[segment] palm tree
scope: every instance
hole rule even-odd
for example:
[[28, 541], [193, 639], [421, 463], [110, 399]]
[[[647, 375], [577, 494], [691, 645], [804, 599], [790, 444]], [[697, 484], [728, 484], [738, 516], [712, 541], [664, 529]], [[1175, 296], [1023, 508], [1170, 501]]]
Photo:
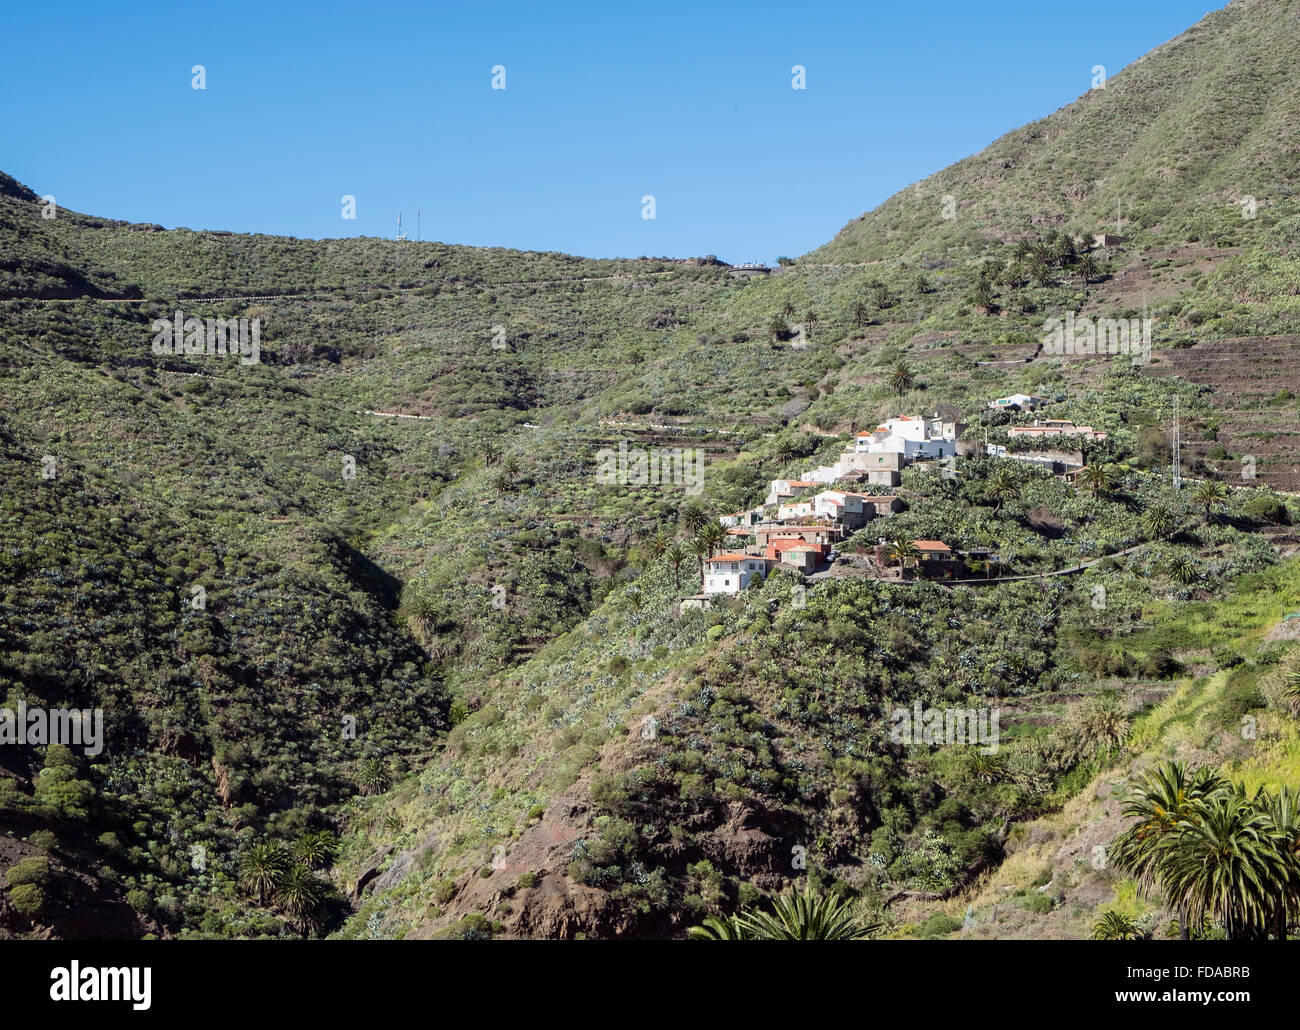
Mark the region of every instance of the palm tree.
[[774, 342], [779, 342], [785, 339], [789, 334], [789, 328], [788, 323], [785, 318], [778, 314], [773, 315], [768, 325], [768, 331], [771, 337]]
[[296, 863], [286, 871], [276, 889], [276, 902], [306, 938], [310, 929], [319, 926], [322, 921], [321, 908], [327, 894], [326, 886], [305, 864]]
[[1094, 924], [1091, 936], [1093, 940], [1125, 940], [1132, 939], [1138, 932], [1134, 921], [1116, 912], [1112, 911], [1106, 913], [1101, 920]]
[[1277, 852], [1275, 835], [1269, 819], [1257, 804], [1258, 800], [1236, 790], [1224, 791], [1194, 803], [1194, 816], [1180, 822], [1161, 877], [1163, 891], [1197, 924], [1208, 914], [1224, 928], [1229, 940], [1236, 936], [1260, 936], [1265, 929], [1272, 907], [1269, 900], [1271, 878]]
[[738, 915], [724, 917], [710, 916], [700, 925], [690, 927], [687, 931], [687, 938], [693, 940], [742, 940], [749, 939], [740, 924]]
[[675, 579], [676, 589], [680, 590], [680, 566], [687, 559], [688, 555], [679, 542], [674, 541], [665, 551], [663, 555], [664, 559], [672, 566]]
[[853, 302], [850, 311], [850, 315], [856, 327], [860, 328], [864, 327], [870, 322], [871, 316], [871, 310], [868, 306], [865, 301], [860, 299]]
[[706, 523], [699, 533], [699, 538], [709, 546], [709, 555], [711, 558], [713, 553], [727, 538], [727, 532], [717, 520]]
[[981, 279], [974, 288], [970, 297], [971, 304], [986, 314], [991, 314], [996, 306], [996, 300], [992, 289], [988, 282]]
[[892, 390], [900, 397], [915, 385], [915, 380], [913, 371], [906, 362], [899, 361], [892, 369], [889, 376], [889, 383]]
[[644, 546], [644, 551], [649, 561], [654, 561], [662, 557], [668, 549], [669, 544], [668, 540], [661, 531], [649, 539]]
[[995, 514], [997, 514], [1005, 501], [1019, 497], [1019, 486], [1010, 468], [1000, 465], [989, 478], [985, 492], [985, 498], [995, 502]]
[[288, 856], [282, 846], [274, 841], [265, 840], [252, 845], [241, 857], [238, 869], [239, 880], [244, 889], [256, 893], [259, 906], [264, 907], [268, 895], [273, 894], [289, 865]]
[[[1119, 870], [1132, 876], [1143, 890], [1150, 892], [1159, 888], [1163, 882], [1170, 852], [1169, 843], [1173, 838], [1176, 828], [1193, 814], [1195, 804], [1205, 797], [1224, 789], [1225, 783], [1214, 771], [1203, 768], [1190, 777], [1183, 762], [1167, 762], [1141, 774], [1122, 811], [1125, 816], [1137, 818], [1137, 822], [1118, 835], [1107, 850], [1107, 855]], [[1180, 924], [1184, 938], [1188, 936], [1188, 921], [1186, 911], [1180, 908]]]
[[784, 302], [779, 310], [779, 314], [785, 319], [788, 319], [794, 315], [795, 309], [794, 305], [788, 300]]
[[520, 464], [517, 458], [512, 455], [505, 458], [502, 464], [501, 469], [503, 474], [513, 480], [520, 473]]
[[338, 841], [334, 834], [329, 829], [317, 832], [304, 834], [296, 840], [292, 846], [291, 851], [294, 859], [308, 868], [314, 870], [323, 868], [330, 864]]
[[1293, 711], [1297, 704], [1300, 704], [1300, 666], [1293, 665], [1283, 674], [1283, 686], [1284, 696], [1292, 703]]
[[797, 450], [793, 442], [787, 437], [782, 436], [777, 442], [774, 449], [774, 454], [780, 464], [784, 465], [790, 462], [797, 454]]
[[696, 533], [708, 522], [708, 516], [699, 502], [695, 500], [690, 500], [679, 510], [679, 521], [689, 532]]
[[696, 557], [699, 564], [699, 572], [702, 584], [704, 579], [704, 573], [703, 566], [705, 561], [712, 557], [713, 548], [701, 537], [696, 537], [691, 543], [688, 549], [690, 555]]
[[1286, 939], [1288, 926], [1300, 919], [1300, 794], [1284, 785], [1276, 794], [1266, 795], [1265, 808], [1278, 851], [1278, 866], [1273, 879], [1277, 888], [1271, 924], [1278, 940]]
[[1196, 561], [1191, 555], [1182, 554], [1175, 557], [1170, 564], [1169, 570], [1171, 577], [1184, 585], [1189, 585], [1199, 579], [1199, 569]]
[[1091, 281], [1097, 279], [1100, 273], [1100, 268], [1094, 257], [1089, 253], [1085, 253], [1078, 259], [1077, 270], [1084, 286], [1087, 287]]
[[707, 940], [867, 940], [879, 929], [879, 924], [865, 923], [854, 916], [847, 900], [815, 895], [808, 886], [800, 894], [792, 889], [777, 897], [772, 912], [754, 911], [746, 912], [723, 919], [711, 916], [703, 925], [688, 928], [688, 939]]
[[1191, 491], [1191, 499], [1193, 503], [1204, 508], [1206, 522], [1210, 520], [1213, 505], [1221, 502], [1227, 498], [1228, 490], [1222, 483], [1207, 479], [1198, 483]]
[[904, 536], [898, 536], [890, 541], [887, 546], [886, 557], [889, 561], [899, 561], [900, 579], [906, 564], [913, 563], [919, 559], [920, 554], [919, 550], [911, 539]]
[[1145, 510], [1141, 517], [1141, 525], [1148, 536], [1153, 540], [1162, 539], [1170, 535], [1177, 526], [1177, 517], [1174, 511], [1166, 502], [1160, 501]]
[[803, 323], [810, 336], [818, 321], [818, 317], [814, 309], [809, 308], [805, 314], [803, 319]]
[[496, 463], [500, 458], [502, 454], [500, 447], [490, 440], [485, 440], [480, 447], [480, 452], [483, 457], [485, 465], [490, 466]]
[[1117, 480], [1117, 476], [1113, 466], [1095, 462], [1086, 466], [1081, 470], [1080, 478], [1090, 489], [1094, 498], [1103, 493], [1110, 493], [1115, 487]]
[[361, 794], [371, 796], [384, 793], [389, 788], [390, 778], [382, 761], [377, 758], [371, 758], [362, 765], [357, 778], [358, 786]]

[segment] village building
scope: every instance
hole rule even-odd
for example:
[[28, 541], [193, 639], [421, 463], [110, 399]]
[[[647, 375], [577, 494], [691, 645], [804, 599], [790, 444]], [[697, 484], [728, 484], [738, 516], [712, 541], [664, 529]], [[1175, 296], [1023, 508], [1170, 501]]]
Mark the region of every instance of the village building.
[[1069, 420], [1051, 419], [1035, 420], [1031, 426], [1011, 426], [1007, 431], [1008, 437], [1077, 437], [1099, 441], [1105, 440], [1108, 434], [1096, 430], [1090, 426], [1078, 426]]
[[798, 519], [807, 519], [813, 517], [815, 513], [815, 504], [811, 499], [806, 501], [794, 502], [779, 506], [777, 512], [777, 520], [782, 521]]
[[[960, 578], [964, 570], [961, 553], [955, 551], [942, 541], [917, 539], [911, 542], [917, 553], [912, 567], [919, 578], [946, 579]], [[891, 557], [891, 543], [882, 537], [874, 550], [876, 562], [882, 567], [885, 578], [897, 580], [904, 578], [905, 570], [899, 568], [897, 560]]]
[[839, 542], [843, 537], [843, 527], [833, 524], [786, 525], [773, 523], [755, 527], [754, 535], [758, 548], [766, 548], [772, 541], [780, 539], [795, 540], [802, 543], [833, 545]]
[[1041, 397], [1020, 393], [998, 398], [988, 403], [988, 408], [996, 410], [1022, 410], [1027, 411], [1036, 410], [1046, 402]]
[[816, 545], [793, 541], [779, 540], [770, 545], [768, 549], [769, 556], [778, 560], [784, 565], [790, 566], [803, 573], [812, 573], [825, 561], [827, 549], [825, 545]]
[[860, 528], [874, 517], [891, 514], [902, 509], [902, 501], [896, 497], [833, 490], [820, 492], [813, 499], [814, 515], [836, 521], [847, 531], [851, 532]]
[[759, 506], [748, 510], [720, 515], [718, 519], [721, 525], [725, 528], [745, 527], [752, 526], [763, 520], [764, 516], [763, 507]]
[[771, 482], [768, 496], [764, 503], [768, 506], [777, 505], [809, 489], [823, 485], [822, 483], [811, 479], [793, 480], [778, 479]]
[[1039, 450], [1019, 452], [1008, 450], [1007, 446], [988, 444], [985, 452], [990, 456], [1032, 463], [1043, 467], [1055, 475], [1068, 475], [1079, 470], [1084, 464], [1083, 451], [1051, 450]]
[[720, 554], [706, 560], [703, 590], [704, 594], [734, 594], [748, 587], [755, 578], [765, 577], [774, 563], [773, 559], [760, 555], [754, 555], [736, 552]]
[[898, 416], [889, 419], [871, 431], [860, 431], [855, 438], [855, 451], [859, 453], [898, 453], [907, 461], [941, 458], [955, 455], [957, 438], [965, 427], [954, 421], [945, 420], [937, 416], [928, 419], [920, 416]]

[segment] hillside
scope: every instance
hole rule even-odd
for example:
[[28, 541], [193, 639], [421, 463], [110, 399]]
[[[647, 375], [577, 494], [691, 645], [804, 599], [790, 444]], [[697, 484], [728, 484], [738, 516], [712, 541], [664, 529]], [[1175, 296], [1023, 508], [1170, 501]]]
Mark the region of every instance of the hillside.
[[[1300, 166], [1295, 140], [1300, 133], [1300, 104], [1291, 55], [1300, 41], [1300, 9], [1293, 0], [1236, 0], [1122, 70], [1110, 69], [1103, 85], [1049, 116], [1009, 132], [980, 152], [902, 191], [844, 228], [832, 241], [802, 259], [807, 262], [853, 262], [904, 259], [918, 262], [980, 252], [989, 242], [1013, 239], [1032, 227], [1108, 231], [1140, 231], [1162, 241], [1243, 239], [1241, 209], [1244, 198], [1255, 197], [1258, 219], [1269, 225], [1278, 205], [1292, 198]], [[954, 197], [953, 218], [944, 218], [943, 197]]]
[[[301, 240], [132, 225], [63, 210], [46, 219], [38, 193], [0, 175], [0, 454], [6, 485], [0, 515], [0, 705], [102, 707], [106, 746], [98, 756], [30, 746], [0, 750], [0, 864], [41, 895], [0, 890], [0, 934], [46, 936], [679, 936], [704, 917], [751, 905], [805, 876], [899, 936], [933, 935], [973, 904], [978, 935], [1084, 936], [1096, 910], [1135, 903], [1122, 880], [1079, 874], [1046, 841], [1091, 845], [1121, 821], [1092, 802], [1158, 756], [1225, 764], [1257, 783], [1295, 782], [1296, 728], [1274, 678], [1296, 660], [1290, 638], [1266, 636], [1300, 601], [1294, 569], [1300, 212], [1295, 201], [1296, 3], [1233, 3], [1068, 107], [888, 201], [819, 250], [770, 276], [740, 280], [714, 261], [612, 260], [374, 239]], [[845, 542], [846, 565], [806, 583], [788, 570], [703, 611], [677, 607], [703, 585], [696, 556], [668, 557], [720, 514], [761, 503], [769, 483], [834, 459], [859, 430], [900, 412], [936, 412], [968, 422], [954, 478], [925, 465], [907, 468], [896, 491], [902, 510]], [[1105, 432], [1086, 457], [1114, 474], [1103, 489], [981, 452], [1030, 417], [985, 412], [990, 399], [1022, 390], [1046, 398], [1049, 415]], [[1004, 574], [1045, 577], [966, 586], [858, 575], [882, 533], [1001, 552]], [[1062, 313], [1155, 319], [1151, 364], [1045, 353], [1042, 323]], [[1002, 710], [1001, 753], [903, 745], [890, 738], [890, 712], [915, 705]], [[154, 320], [184, 316], [260, 319], [260, 360], [154, 351]], [[701, 449], [703, 489], [599, 482], [598, 452], [620, 447]], [[298, 901], [267, 898], [247, 872], [266, 844], [291, 849], [306, 869]], [[1117, 190], [1132, 200], [1123, 243], [1097, 249], [1074, 242], [1104, 228]], [[1254, 712], [1265, 730], [1255, 751], [1227, 739], [1228, 720]], [[1169, 470], [1175, 398], [1187, 491], [1174, 493]], [[981, 923], [1008, 885], [1017, 899], [1012, 924]], [[1241, 188], [1260, 200], [1253, 220], [1227, 201]], [[1052, 903], [1025, 900], [1048, 865]], [[1190, 730], [1204, 716], [1220, 736], [1211, 747]], [[957, 219], [938, 217], [943, 193], [958, 197]], [[1232, 487], [1201, 504], [1197, 481]]]

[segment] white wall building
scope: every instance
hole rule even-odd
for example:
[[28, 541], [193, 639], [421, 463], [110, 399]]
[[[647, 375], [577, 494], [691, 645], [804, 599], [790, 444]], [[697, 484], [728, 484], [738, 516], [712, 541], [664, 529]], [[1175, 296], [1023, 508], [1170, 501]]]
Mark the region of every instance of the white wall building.
[[939, 458], [955, 455], [957, 438], [961, 428], [958, 423], [935, 417], [929, 419], [919, 416], [898, 416], [887, 420], [873, 431], [860, 431], [855, 438], [855, 450], [859, 453], [899, 453], [908, 461], [926, 458]]
[[727, 593], [732, 594], [746, 588], [755, 576], [766, 576], [775, 562], [762, 556], [739, 553], [717, 555], [705, 561], [705, 573], [703, 590], [705, 594]]

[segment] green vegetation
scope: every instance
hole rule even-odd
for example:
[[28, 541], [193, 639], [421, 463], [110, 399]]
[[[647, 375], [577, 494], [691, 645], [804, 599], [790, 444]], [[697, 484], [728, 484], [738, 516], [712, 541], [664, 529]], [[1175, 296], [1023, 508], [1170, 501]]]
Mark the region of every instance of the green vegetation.
[[[1285, 933], [1294, 903], [1251, 886], [1277, 863], [1283, 784], [1300, 782], [1300, 682], [1282, 616], [1300, 609], [1300, 569], [1282, 559], [1294, 517], [1295, 379], [1287, 341], [1300, 313], [1300, 207], [1277, 183], [1294, 181], [1295, 76], [1278, 19], [1247, 3], [1221, 12], [1070, 106], [889, 200], [820, 250], [749, 281], [706, 261], [617, 260], [371, 239], [308, 241], [131, 226], [69, 211], [44, 221], [35, 193], [0, 176], [0, 473], [0, 706], [101, 708], [104, 750], [29, 745], [5, 751], [0, 804], [10, 862], [0, 903], [4, 931], [44, 932], [87, 897], [110, 904], [124, 936], [680, 936], [704, 926], [716, 936], [955, 935], [957, 897], [1006, 868], [1015, 918], [1054, 928], [1072, 915], [1068, 886], [1025, 849], [1025, 826], [1070, 814], [1098, 779], [1211, 747], [1229, 779], [1161, 832], [1162, 851], [1133, 851], [1144, 898], [1177, 906], [1181, 928], [1213, 923], [1234, 937]], [[904, 509], [843, 542], [851, 574], [882, 554], [904, 582], [830, 573], [808, 581], [781, 567], [739, 595], [683, 612], [709, 557], [737, 545], [716, 516], [761, 503], [768, 483], [834, 460], [856, 433], [896, 413], [938, 413], [968, 424], [952, 467], [909, 466], [896, 490]], [[1042, 354], [1043, 321], [1062, 312], [1139, 318], [1154, 318], [1154, 363]], [[261, 363], [151, 352], [151, 323], [175, 314], [263, 319]], [[986, 408], [1013, 391], [1042, 396], [1048, 416], [1093, 426], [1075, 483], [1029, 462], [989, 457], [985, 443], [1021, 457], [1043, 445], [1009, 431], [1036, 416]], [[702, 489], [596, 480], [597, 453], [698, 447], [707, 461]], [[893, 717], [914, 707], [1001, 711], [998, 749], [894, 739]], [[996, 553], [977, 569], [989, 584], [927, 583], [915, 539]], [[1076, 918], [1108, 940], [1151, 935], [1135, 905]], [[1199, 873], [1215, 842], [1252, 841], [1212, 883]], [[1175, 492], [1169, 467], [1175, 401], [1186, 483]], [[1261, 202], [1253, 220], [1223, 198], [1252, 182]], [[1123, 198], [1123, 244], [1093, 245]]]

